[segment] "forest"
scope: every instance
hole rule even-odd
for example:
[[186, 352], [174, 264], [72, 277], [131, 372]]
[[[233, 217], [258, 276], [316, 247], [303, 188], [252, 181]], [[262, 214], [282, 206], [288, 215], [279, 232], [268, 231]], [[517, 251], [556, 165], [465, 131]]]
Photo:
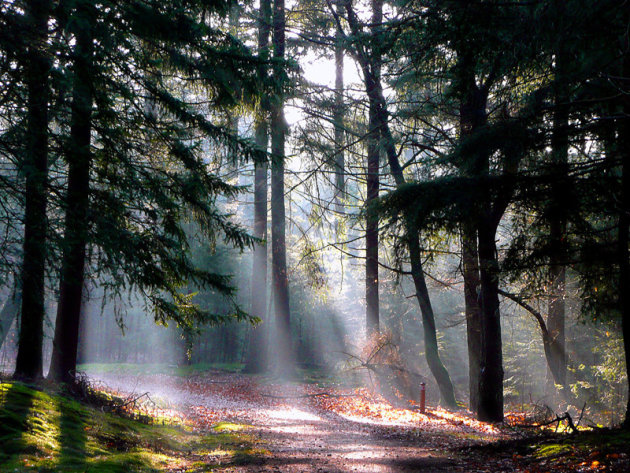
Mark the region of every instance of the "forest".
[[630, 17], [629, 0], [1, 0], [0, 5], [0, 472], [265, 472], [441, 472], [630, 471]]

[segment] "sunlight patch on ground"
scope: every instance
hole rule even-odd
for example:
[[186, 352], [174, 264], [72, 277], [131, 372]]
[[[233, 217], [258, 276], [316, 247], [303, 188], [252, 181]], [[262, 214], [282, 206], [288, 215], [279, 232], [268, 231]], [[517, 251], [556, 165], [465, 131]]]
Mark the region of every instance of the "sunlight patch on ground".
[[310, 425], [292, 424], [287, 425], [282, 425], [278, 426], [268, 427], [268, 430], [278, 433], [291, 434], [305, 435], [309, 435], [322, 434], [322, 431]]
[[416, 428], [420, 431], [433, 431], [450, 432], [457, 431], [492, 436], [500, 435], [501, 431], [494, 425], [478, 421], [465, 412], [453, 412], [440, 408], [428, 408], [426, 414], [421, 414], [419, 410], [394, 407], [382, 397], [370, 393], [364, 389], [357, 389], [353, 393], [342, 398], [321, 398], [317, 400], [321, 408], [332, 411], [347, 420], [364, 424], [393, 427], [411, 427]]
[[320, 417], [308, 412], [292, 407], [288, 406], [280, 410], [267, 410], [266, 413], [269, 418], [277, 420], [296, 421], [319, 421], [323, 420]]

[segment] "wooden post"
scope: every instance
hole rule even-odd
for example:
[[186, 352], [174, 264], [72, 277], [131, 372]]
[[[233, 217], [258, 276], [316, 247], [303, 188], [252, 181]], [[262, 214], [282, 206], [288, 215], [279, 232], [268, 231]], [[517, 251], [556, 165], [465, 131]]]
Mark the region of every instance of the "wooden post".
[[426, 390], [426, 386], [424, 382], [423, 381], [420, 386], [421, 386], [420, 395], [420, 411], [423, 415], [425, 412]]

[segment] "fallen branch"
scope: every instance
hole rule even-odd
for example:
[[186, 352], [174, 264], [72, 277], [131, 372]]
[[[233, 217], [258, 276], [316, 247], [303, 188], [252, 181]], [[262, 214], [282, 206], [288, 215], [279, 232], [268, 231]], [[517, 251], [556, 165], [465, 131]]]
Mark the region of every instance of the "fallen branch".
[[567, 425], [569, 429], [571, 429], [572, 433], [577, 433], [578, 430], [571, 416], [567, 411], [564, 414], [560, 416], [556, 414], [555, 418], [546, 422], [541, 423], [537, 424], [516, 424], [517, 427], [530, 428], [536, 428], [545, 427], [553, 424], [557, 422], [556, 433], [562, 421], [567, 421]]
[[135, 397], [130, 397], [125, 400], [126, 401], [121, 404], [116, 406], [115, 408], [120, 409], [122, 409], [126, 407], [132, 405], [135, 409], [136, 405], [136, 402], [140, 400], [141, 398], [146, 397], [150, 402], [154, 404], [150, 397], [149, 396], [149, 392], [146, 392], [142, 394], [134, 398]]

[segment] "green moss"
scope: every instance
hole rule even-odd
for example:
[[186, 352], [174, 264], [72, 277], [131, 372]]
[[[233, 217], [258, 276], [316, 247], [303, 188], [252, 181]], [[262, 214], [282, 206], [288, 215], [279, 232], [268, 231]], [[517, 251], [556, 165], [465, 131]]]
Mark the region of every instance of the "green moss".
[[556, 444], [548, 444], [542, 446], [537, 449], [536, 454], [537, 458], [544, 458], [553, 457], [567, 453], [573, 450], [570, 445]]
[[220, 422], [214, 426], [213, 430], [217, 432], [237, 432], [242, 431], [250, 427], [243, 424], [238, 424], [226, 422]]
[[610, 454], [630, 451], [630, 432], [619, 430], [603, 430], [595, 431], [581, 432], [575, 435], [566, 436], [560, 439], [545, 441], [532, 446], [533, 456], [539, 459], [547, 459], [555, 457], [580, 458], [590, 457], [595, 453], [603, 456]]
[[0, 462], [3, 471], [22, 472], [75, 472], [96, 471], [105, 473], [156, 472], [168, 470], [209, 471], [219, 468], [219, 464], [200, 460], [204, 456], [217, 451], [223, 452], [222, 463], [257, 463], [265, 451], [256, 447], [257, 440], [242, 432], [247, 426], [229, 423], [218, 424], [214, 430], [205, 434], [193, 433], [180, 426], [147, 425], [84, 406], [75, 401], [54, 393], [49, 393], [17, 383], [5, 383], [0, 385]]

